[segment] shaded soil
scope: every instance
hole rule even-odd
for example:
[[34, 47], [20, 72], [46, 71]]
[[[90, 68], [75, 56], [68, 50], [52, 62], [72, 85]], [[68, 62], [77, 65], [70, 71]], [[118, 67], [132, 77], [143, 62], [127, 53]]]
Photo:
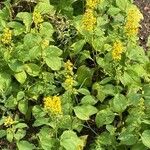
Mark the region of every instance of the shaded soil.
[[140, 30], [140, 33], [139, 34], [141, 46], [143, 46], [146, 50], [147, 48], [146, 43], [147, 45], [148, 36], [150, 36], [150, 0], [134, 0], [134, 2], [139, 8], [143, 14], [144, 18], [144, 19], [141, 24], [142, 26]]

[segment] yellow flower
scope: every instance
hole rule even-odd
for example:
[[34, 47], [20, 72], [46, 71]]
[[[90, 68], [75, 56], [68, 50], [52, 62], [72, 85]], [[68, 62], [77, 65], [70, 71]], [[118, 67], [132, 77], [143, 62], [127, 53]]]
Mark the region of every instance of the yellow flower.
[[123, 51], [123, 45], [121, 41], [119, 40], [117, 40], [113, 45], [112, 56], [114, 60], [120, 60], [121, 59], [121, 55]]
[[3, 44], [10, 44], [12, 39], [12, 32], [9, 28], [5, 28], [3, 34], [2, 35], [2, 39], [1, 40]]
[[39, 12], [35, 11], [33, 13], [33, 20], [36, 25], [42, 22], [43, 22], [43, 18], [41, 14]]
[[44, 98], [44, 108], [48, 111], [49, 111], [53, 114], [55, 115], [60, 114], [62, 113], [61, 100], [59, 96], [55, 96], [51, 97], [48, 97]]
[[98, 5], [99, 1], [100, 0], [86, 0], [86, 6], [89, 8], [93, 9]]
[[128, 36], [132, 36], [137, 35], [139, 27], [138, 27], [133, 24], [131, 23], [133, 22], [127, 22], [125, 26], [125, 31]]
[[133, 22], [138, 24], [139, 23], [142, 18], [143, 20], [143, 16], [137, 7], [137, 6], [134, 5], [128, 9], [127, 14], [127, 20], [129, 20]]
[[95, 17], [92, 9], [87, 9], [84, 15], [83, 16], [82, 25], [83, 23], [82, 27], [86, 30], [89, 31], [93, 31], [94, 27], [96, 23], [96, 17]]
[[137, 7], [133, 5], [133, 6], [128, 9], [127, 14], [126, 22], [125, 27], [125, 31], [128, 36], [132, 36], [137, 35], [138, 31], [138, 30], [140, 26], [139, 22], [143, 19], [143, 16]]
[[73, 65], [69, 59], [64, 65], [65, 69], [67, 73], [68, 74], [73, 75]]
[[7, 117], [6, 117], [4, 121], [4, 125], [7, 127], [11, 126], [14, 122], [12, 118], [9, 116]]
[[66, 78], [65, 83], [64, 81], [64, 86], [66, 90], [73, 90], [73, 88], [75, 81], [72, 76], [69, 76], [69, 74]]

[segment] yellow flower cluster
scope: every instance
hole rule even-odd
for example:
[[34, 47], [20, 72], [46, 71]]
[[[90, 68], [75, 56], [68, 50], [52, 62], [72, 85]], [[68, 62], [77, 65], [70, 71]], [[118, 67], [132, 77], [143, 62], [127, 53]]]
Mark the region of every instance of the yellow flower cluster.
[[71, 91], [69, 90], [73, 91], [73, 88], [75, 81], [73, 77], [74, 73], [73, 72], [73, 65], [69, 59], [64, 65], [65, 68], [66, 76], [65, 75], [66, 78], [63, 84], [64, 84], [65, 91], [66, 90], [68, 90]]
[[66, 78], [65, 82], [64, 83], [66, 91], [67, 90], [72, 90], [73, 86], [75, 81], [74, 81], [73, 77], [68, 75]]
[[10, 44], [12, 39], [12, 32], [9, 28], [5, 28], [3, 34], [2, 35], [2, 39], [1, 40], [3, 44]]
[[4, 126], [8, 127], [12, 125], [14, 123], [13, 119], [9, 116], [5, 118], [4, 122]]
[[46, 110], [51, 112], [52, 114], [57, 115], [62, 113], [61, 100], [59, 96], [54, 96], [52, 97], [48, 97], [44, 98], [44, 107]]
[[136, 6], [131, 6], [133, 7], [129, 8], [128, 12], [127, 10], [127, 15], [125, 27], [125, 31], [128, 36], [132, 36], [137, 35], [139, 27], [140, 27], [140, 23], [139, 25], [140, 20], [144, 19], [143, 18], [143, 16], [139, 10]]
[[86, 7], [89, 8], [93, 9], [98, 5], [99, 1], [100, 0], [87, 0], [86, 3]]
[[72, 75], [73, 75], [73, 65], [69, 59], [64, 65], [66, 73]]
[[94, 10], [98, 4], [100, 0], [86, 0], [86, 10], [83, 16], [82, 23], [82, 28], [85, 30], [89, 31], [93, 31], [97, 20], [94, 14]]
[[114, 60], [120, 60], [121, 59], [121, 55], [123, 51], [123, 45], [121, 41], [119, 40], [117, 40], [113, 45], [112, 56]]
[[41, 14], [39, 12], [35, 11], [33, 13], [33, 20], [36, 25], [42, 22], [43, 22], [43, 18]]
[[92, 9], [87, 9], [83, 17], [82, 24], [83, 22], [83, 28], [88, 31], [93, 31], [94, 27], [96, 23], [96, 16], [95, 18], [94, 13]]

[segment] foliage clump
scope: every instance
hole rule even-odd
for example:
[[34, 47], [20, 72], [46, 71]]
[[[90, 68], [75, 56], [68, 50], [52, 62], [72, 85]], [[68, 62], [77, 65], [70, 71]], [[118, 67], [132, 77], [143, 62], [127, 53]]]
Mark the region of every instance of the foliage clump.
[[38, 149], [47, 150], [81, 150], [85, 149], [94, 150], [124, 150], [128, 149], [135, 150], [148, 150], [150, 147], [150, 84], [150, 56], [139, 44], [138, 33], [143, 16], [139, 10], [132, 2], [132, 0], [88, 0], [84, 1], [80, 0], [52, 0], [28, 1], [24, 3], [16, 2], [12, 2], [5, 0], [3, 3], [3, 7], [0, 11], [0, 117], [0, 138], [5, 144], [1, 149], [9, 149], [8, 145], [13, 146], [13, 149], [26, 150]]

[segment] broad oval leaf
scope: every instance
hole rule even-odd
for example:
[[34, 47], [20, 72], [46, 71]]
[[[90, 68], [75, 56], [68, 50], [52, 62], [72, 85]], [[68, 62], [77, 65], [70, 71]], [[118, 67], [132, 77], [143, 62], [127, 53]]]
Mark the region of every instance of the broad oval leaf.
[[23, 140], [18, 142], [17, 141], [17, 146], [19, 150], [31, 150], [35, 149], [35, 146], [27, 141]]
[[45, 58], [46, 64], [53, 70], [60, 70], [61, 66], [61, 58], [57, 57], [47, 57], [49, 58]]
[[31, 76], [38, 76], [40, 71], [40, 67], [38, 65], [31, 63], [27, 64], [25, 64], [24, 67], [25, 67], [25, 71]]
[[142, 134], [141, 138], [143, 143], [146, 147], [150, 148], [150, 130], [145, 130]]
[[96, 120], [94, 121], [96, 121], [96, 125], [99, 127], [101, 127], [101, 126], [109, 124], [113, 122], [115, 115], [110, 109], [106, 109], [99, 111], [96, 116]]
[[82, 106], [78, 106], [74, 107], [74, 111], [77, 117], [82, 120], [89, 120], [89, 117], [92, 115], [96, 114], [98, 110], [97, 109], [97, 108], [91, 105], [80, 105]]
[[27, 76], [25, 72], [26, 71], [22, 71], [22, 72], [17, 73], [14, 75], [18, 82], [20, 82], [22, 85], [26, 80]]
[[128, 104], [127, 100], [125, 96], [121, 94], [117, 94], [111, 102], [111, 105], [114, 112], [121, 113], [126, 109]]
[[83, 140], [80, 139], [76, 134], [76, 133], [70, 130], [66, 131], [64, 131], [62, 135], [61, 134], [60, 145], [62, 146], [67, 150], [75, 150], [79, 149], [79, 147], [84, 145]]

